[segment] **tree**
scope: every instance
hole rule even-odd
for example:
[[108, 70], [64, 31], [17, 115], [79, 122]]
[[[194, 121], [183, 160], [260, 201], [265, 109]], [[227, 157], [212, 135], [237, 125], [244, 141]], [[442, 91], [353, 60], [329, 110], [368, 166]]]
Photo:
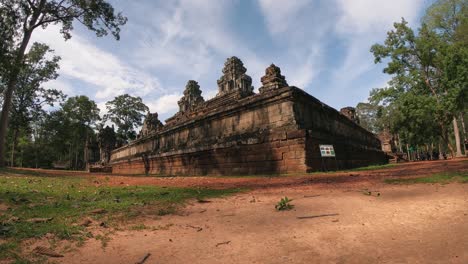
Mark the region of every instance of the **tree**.
[[[11, 145], [11, 157], [10, 161], [12, 166], [14, 166], [14, 156], [20, 131], [24, 131], [28, 136], [31, 131], [30, 124], [31, 121], [38, 118], [43, 112], [43, 106], [48, 105], [52, 106], [57, 102], [63, 100], [64, 96], [63, 93], [54, 89], [47, 89], [41, 86], [43, 83], [54, 79], [58, 76], [57, 71], [59, 67], [58, 64], [60, 57], [54, 56], [50, 59], [47, 58], [52, 51], [47, 45], [34, 43], [29, 52], [25, 56], [25, 60], [20, 70], [18, 78], [17, 88], [13, 96], [12, 102], [11, 121], [10, 126], [9, 141]], [[0, 91], [4, 91], [4, 86], [0, 83]]]
[[438, 31], [440, 36], [444, 38], [446, 41], [455, 42], [461, 42], [468, 43], [468, 1], [464, 0], [438, 0], [428, 8], [424, 17], [423, 18], [423, 23], [427, 25], [429, 29]]
[[[442, 74], [444, 82], [449, 82], [453, 86], [460, 86], [462, 91], [461, 101], [458, 102], [458, 108], [454, 110], [454, 116], [452, 121], [455, 139], [457, 156], [461, 156], [461, 143], [459, 129], [457, 119], [457, 113], [459, 117], [468, 107], [468, 83], [467, 79], [468, 71], [466, 66], [468, 37], [468, 1], [464, 0], [439, 0], [428, 8], [423, 20], [430, 30], [438, 32], [441, 38], [449, 44], [447, 49], [445, 58], [442, 62], [447, 69]], [[462, 134], [466, 132], [464, 130]]]
[[360, 122], [360, 125], [369, 131], [375, 133], [375, 134], [379, 133], [382, 129], [379, 123], [379, 115], [381, 111], [381, 106], [372, 104], [370, 103], [364, 103], [362, 102], [357, 104], [356, 109], [356, 114], [359, 118]]
[[34, 30], [40, 27], [45, 28], [51, 24], [60, 24], [62, 36], [66, 39], [71, 38], [71, 32], [73, 28], [73, 22], [77, 21], [96, 33], [98, 37], [106, 35], [110, 32], [117, 40], [119, 39], [120, 27], [126, 23], [127, 19], [119, 13], [115, 14], [113, 7], [104, 0], [0, 0], [0, 22], [5, 23], [0, 26], [0, 36], [6, 36], [7, 43], [2, 43], [0, 53], [3, 59], [8, 57], [8, 63], [4, 65], [6, 72], [2, 74], [2, 81], [6, 84], [6, 88], [4, 92], [2, 111], [0, 119], [0, 167], [4, 166], [5, 146], [5, 140], [7, 133], [8, 123], [13, 93], [17, 86], [18, 78], [27, 48]]
[[142, 125], [142, 120], [145, 115], [145, 113], [149, 111], [149, 109], [142, 101], [141, 97], [134, 97], [126, 94], [115, 97], [113, 100], [106, 103], [106, 107], [109, 112], [104, 116], [104, 120], [109, 120], [114, 123], [117, 127], [117, 135], [122, 139], [126, 141], [135, 139], [136, 135], [135, 128]]
[[[386, 101], [396, 109], [403, 107], [407, 110], [416, 111], [405, 113], [409, 116], [425, 116], [429, 118], [428, 122], [435, 122], [438, 128], [435, 132], [449, 148], [453, 155], [454, 149], [449, 139], [449, 124], [454, 119], [466, 92], [464, 82], [466, 86], [466, 76], [461, 76], [466, 70], [466, 65], [461, 62], [467, 59], [462, 57], [466, 49], [456, 48], [445, 41], [436, 33], [423, 24], [417, 35], [408, 26], [404, 18], [401, 23], [394, 23], [395, 30], [389, 31], [384, 44], [376, 44], [372, 46], [371, 51], [374, 55], [376, 64], [388, 58], [389, 62], [384, 72], [393, 76], [388, 88], [373, 90], [371, 99], [378, 102]], [[415, 128], [412, 123], [406, 123], [401, 120], [398, 124], [414, 134], [427, 131], [427, 127], [417, 131], [410, 130]], [[428, 107], [419, 108], [414, 106], [421, 106], [419, 102], [431, 103]], [[420, 111], [428, 111], [431, 115], [421, 115]], [[456, 56], [455, 60], [449, 57]], [[409, 120], [409, 122], [415, 122], [415, 120]]]
[[[84, 168], [79, 163], [79, 156], [83, 156], [83, 166], [88, 157], [87, 148], [90, 134], [94, 134], [93, 129], [98, 121], [101, 119], [99, 113], [100, 111], [95, 102], [91, 100], [86, 96], [80, 96], [70, 97], [62, 106], [62, 111], [65, 118], [69, 123], [68, 136], [70, 140], [70, 161], [74, 160], [74, 169]], [[80, 155], [82, 149], [83, 151], [82, 155]], [[72, 155], [74, 153], [74, 158]]]

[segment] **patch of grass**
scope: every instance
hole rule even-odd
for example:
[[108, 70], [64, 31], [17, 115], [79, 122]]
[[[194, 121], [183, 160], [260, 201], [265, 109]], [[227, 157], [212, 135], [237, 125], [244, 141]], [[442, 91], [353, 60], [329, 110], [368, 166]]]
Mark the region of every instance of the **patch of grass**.
[[0, 245], [0, 259], [10, 258], [14, 258], [16, 257], [16, 253], [15, 253], [18, 249], [18, 244], [14, 242], [6, 242], [1, 244]]
[[429, 176], [425, 177], [411, 178], [403, 178], [385, 179], [384, 182], [390, 184], [404, 184], [427, 183], [446, 183], [455, 182], [468, 183], [468, 172], [453, 172], [449, 173], [441, 173], [433, 174]]
[[347, 170], [350, 171], [363, 171], [374, 170], [378, 170], [392, 168], [398, 165], [396, 164], [386, 164], [382, 165], [373, 165], [365, 167], [353, 168], [355, 169]]
[[100, 234], [98, 235], [96, 235], [95, 238], [96, 240], [100, 240], [101, 242], [102, 249], [103, 248], [107, 247], [107, 246], [111, 239], [109, 235], [109, 234], [102, 235]]
[[134, 225], [130, 227], [130, 231], [131, 230], [139, 231], [148, 229], [149, 227], [143, 224], [136, 224], [138, 225]]
[[[59, 239], [71, 239], [81, 243], [87, 236], [86, 228], [78, 224], [86, 217], [90, 217], [96, 221], [104, 222], [109, 226], [118, 226], [121, 222], [140, 215], [142, 211], [148, 214], [162, 215], [173, 213], [189, 199], [203, 199], [228, 195], [240, 191], [239, 189], [218, 190], [197, 188], [168, 188], [153, 186], [110, 187], [106, 186], [95, 186], [88, 178], [68, 176], [64, 177], [41, 177], [24, 174], [19, 175], [8, 169], [0, 171], [0, 204], [8, 208], [0, 213], [0, 238], [7, 242], [1, 246], [10, 248], [9, 250], [0, 250], [0, 261], [4, 259], [12, 259], [14, 255], [2, 252], [14, 252], [19, 255], [20, 251], [19, 247], [14, 248], [10, 245], [18, 245], [24, 239], [44, 237], [48, 233]], [[29, 220], [35, 218], [53, 218], [49, 221], [36, 223]], [[92, 213], [97, 209], [104, 209], [106, 213]]]

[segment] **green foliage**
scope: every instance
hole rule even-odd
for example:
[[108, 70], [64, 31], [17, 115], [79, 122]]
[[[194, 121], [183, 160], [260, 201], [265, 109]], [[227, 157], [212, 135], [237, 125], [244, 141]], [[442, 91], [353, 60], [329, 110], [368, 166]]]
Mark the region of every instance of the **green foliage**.
[[468, 94], [467, 88], [468, 80], [468, 46], [461, 43], [455, 36], [458, 29], [466, 24], [466, 1], [451, 0], [437, 1], [428, 11], [423, 23], [416, 35], [404, 19], [399, 23], [394, 23], [394, 30], [388, 32], [386, 40], [383, 44], [374, 44], [371, 49], [377, 63], [386, 62], [385, 73], [393, 75], [388, 87], [375, 89], [371, 92], [370, 99], [371, 104], [383, 107], [379, 118], [393, 133], [397, 132], [405, 142], [414, 145], [432, 142], [437, 142], [439, 138], [453, 151], [453, 147], [449, 138], [450, 129], [453, 119], [467, 108]]
[[113, 100], [106, 103], [106, 107], [108, 111], [103, 120], [109, 120], [114, 123], [117, 127], [117, 133], [124, 141], [136, 139], [136, 135], [135, 128], [142, 125], [145, 114], [150, 109], [145, 105], [140, 97], [134, 97], [126, 94], [115, 97]]
[[375, 133], [379, 133], [383, 128], [381, 122], [381, 118], [382, 107], [380, 106], [368, 103], [364, 103], [360, 102], [356, 107], [356, 114], [359, 118], [360, 122], [360, 125], [369, 131]]
[[21, 79], [21, 73], [25, 60], [25, 56], [32, 34], [35, 29], [40, 27], [45, 28], [52, 24], [62, 26], [60, 31], [65, 39], [71, 38], [71, 32], [73, 28], [73, 22], [77, 22], [82, 24], [90, 30], [95, 32], [97, 36], [103, 36], [111, 33], [116, 39], [120, 39], [120, 27], [126, 23], [127, 19], [120, 13], [116, 13], [111, 4], [104, 0], [80, 1], [82, 0], [65, 0], [61, 1], [51, 0], [39, 0], [35, 1], [25, 0], [0, 0], [0, 86], [4, 86], [4, 96], [0, 101], [2, 104], [2, 114], [0, 118], [0, 167], [4, 166], [5, 156], [5, 140], [7, 136], [8, 122], [10, 115], [13, 95], [16, 90], [18, 90], [17, 86]]
[[87, 143], [97, 140], [94, 130], [96, 124], [100, 119], [99, 110], [95, 102], [91, 100], [86, 96], [77, 96], [68, 98], [62, 105], [61, 103], [62, 108], [45, 115], [35, 120], [32, 124], [34, 127], [33, 136], [35, 140], [29, 145], [30, 152], [25, 156], [25, 160], [34, 161], [34, 164], [23, 164], [23, 166], [42, 167], [49, 168], [56, 161], [67, 162], [67, 160], [73, 169], [83, 169], [86, 161], [84, 152]]
[[449, 173], [438, 173], [427, 177], [407, 178], [405, 178], [385, 179], [385, 183], [394, 184], [404, 184], [427, 183], [446, 183], [455, 182], [468, 183], [468, 172], [464, 171], [459, 171], [461, 172]]
[[428, 8], [424, 17], [423, 18], [423, 23], [427, 25], [430, 29], [437, 30], [447, 41], [461, 41], [467, 43], [468, 39], [467, 33], [468, 25], [468, 1], [464, 0], [438, 0]]
[[[52, 106], [56, 103], [61, 101], [65, 97], [63, 93], [57, 90], [44, 88], [42, 84], [57, 77], [58, 64], [60, 57], [54, 56], [50, 59], [52, 51], [47, 45], [34, 43], [29, 52], [25, 55], [25, 59], [24, 63], [21, 67], [18, 78], [17, 88], [12, 100], [12, 107], [10, 121], [9, 125], [10, 129], [8, 137], [8, 146], [10, 151], [9, 155], [11, 164], [21, 164], [21, 161], [17, 163], [13, 162], [17, 158], [16, 154], [24, 152], [24, 147], [28, 145], [32, 140], [30, 136], [34, 128], [31, 123], [45, 114], [42, 106], [47, 105]], [[5, 88], [5, 84], [0, 81], [0, 92], [2, 95]], [[18, 146], [19, 141], [24, 143]]]
[[[116, 39], [120, 39], [120, 27], [126, 23], [127, 19], [120, 13], [115, 13], [114, 9], [111, 4], [104, 0], [83, 1], [71, 0], [58, 1], [52, 0], [40, 0], [36, 1], [16, 0], [0, 0], [0, 5], [4, 13], [9, 15], [8, 25], [17, 32], [11, 34], [18, 36], [23, 35], [17, 31], [32, 31], [39, 27], [45, 28], [49, 25], [53, 24], [57, 24], [61, 25], [61, 33], [65, 39], [70, 39], [74, 21], [80, 23], [90, 30], [95, 32], [98, 37], [111, 33]], [[31, 21], [31, 23], [23, 23], [26, 21]]]
[[294, 205], [293, 205], [289, 203], [293, 200], [286, 197], [282, 198], [281, 199], [275, 206], [275, 209], [279, 211], [290, 210], [294, 208]]
[[90, 100], [87, 96], [81, 95], [82, 96], [77, 96], [69, 98], [62, 106], [62, 110], [71, 122], [71, 123], [75, 124], [79, 126], [84, 126], [88, 127], [96, 124], [96, 122], [100, 120], [99, 111], [100, 111], [96, 104], [93, 100]]

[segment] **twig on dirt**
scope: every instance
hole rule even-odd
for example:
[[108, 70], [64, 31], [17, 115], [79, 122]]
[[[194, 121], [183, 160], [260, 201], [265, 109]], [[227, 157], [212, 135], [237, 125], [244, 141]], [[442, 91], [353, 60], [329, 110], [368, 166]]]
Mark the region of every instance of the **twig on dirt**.
[[94, 214], [102, 214], [107, 213], [107, 210], [100, 208], [94, 210], [92, 210], [91, 213]]
[[145, 263], [147, 259], [151, 256], [151, 253], [147, 253], [143, 258], [142, 260], [135, 263], [136, 264], [141, 264]]
[[33, 223], [45, 223], [50, 221], [54, 219], [52, 218], [30, 218], [32, 219], [27, 219], [26, 222]]
[[211, 203], [211, 201], [210, 200], [198, 199], [198, 201], [197, 199], [198, 203]]
[[207, 209], [204, 209], [199, 212], [199, 213], [203, 213], [207, 211]]
[[204, 228], [195, 226], [189, 225], [185, 225], [188, 227], [195, 229], [197, 229], [197, 232], [199, 232], [203, 230], [203, 229]]
[[54, 251], [48, 248], [40, 246], [37, 246], [34, 250], [35, 253], [48, 256], [51, 257], [65, 257], [61, 254], [57, 253]]
[[336, 216], [340, 214], [335, 213], [333, 214], [324, 214], [320, 215], [308, 216], [298, 216], [297, 219], [305, 219], [316, 218], [323, 217], [332, 216]]
[[230, 243], [232, 241], [224, 241], [226, 242], [217, 243], [216, 246], [217, 247], [221, 245], [226, 245]]
[[304, 198], [311, 198], [321, 196], [319, 195], [304, 195]]

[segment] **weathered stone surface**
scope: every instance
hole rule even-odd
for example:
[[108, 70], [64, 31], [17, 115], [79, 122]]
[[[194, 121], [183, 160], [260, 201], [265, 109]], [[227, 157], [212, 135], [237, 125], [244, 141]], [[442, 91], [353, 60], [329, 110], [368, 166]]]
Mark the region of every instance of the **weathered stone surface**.
[[202, 92], [200, 89], [200, 87], [197, 82], [193, 80], [189, 80], [184, 91], [184, 95], [178, 102], [179, 108], [179, 112], [183, 113], [184, 112], [192, 111], [203, 104], [204, 100], [202, 96], [201, 97]]
[[342, 114], [352, 121], [358, 124], [360, 123], [359, 117], [358, 117], [356, 113], [356, 109], [353, 107], [345, 107], [341, 109], [340, 112]]
[[158, 113], [150, 113], [148, 112], [147, 116], [146, 116], [141, 130], [138, 136], [139, 137], [144, 137], [156, 132], [162, 128], [163, 126], [162, 122], [158, 119]]
[[260, 93], [262, 93], [266, 92], [270, 90], [286, 87], [288, 86], [288, 85], [285, 78], [281, 73], [281, 72], [280, 68], [273, 64], [271, 64], [265, 71], [265, 76], [262, 77], [261, 80], [263, 86], [259, 89]]
[[235, 92], [239, 93], [243, 97], [248, 96], [253, 94], [253, 90], [252, 81], [251, 77], [246, 74], [247, 69], [244, 66], [242, 61], [238, 57], [233, 56], [226, 61], [224, 65], [223, 71], [223, 76], [217, 81], [218, 85], [218, 92], [217, 96], [221, 96], [230, 93]]
[[[340, 169], [385, 162], [385, 155], [380, 149], [380, 141], [372, 134], [334, 109], [328, 106], [296, 87], [281, 87], [287, 85], [278, 68], [270, 66], [266, 72], [261, 93], [255, 95], [251, 91], [251, 80], [245, 73], [245, 69], [238, 58], [232, 57], [225, 63], [224, 76], [218, 82], [221, 92], [214, 98], [204, 102], [199, 101], [193, 109], [182, 99], [184, 109], [166, 121], [166, 125], [155, 133], [144, 136], [128, 145], [113, 151], [111, 161], [114, 173], [126, 173], [130, 174], [143, 173], [173, 175], [241, 174], [287, 173], [321, 170], [325, 164], [330, 169], [335, 160], [325, 160], [320, 157], [319, 144], [334, 144], [336, 154], [336, 163]], [[184, 93], [184, 98], [190, 96], [191, 92]], [[193, 82], [190, 89], [196, 90]], [[234, 84], [231, 88], [229, 80]]]
[[394, 143], [394, 138], [387, 128], [385, 128], [378, 136], [381, 142], [381, 147], [384, 152], [388, 154], [397, 152], [396, 151], [396, 147]]

